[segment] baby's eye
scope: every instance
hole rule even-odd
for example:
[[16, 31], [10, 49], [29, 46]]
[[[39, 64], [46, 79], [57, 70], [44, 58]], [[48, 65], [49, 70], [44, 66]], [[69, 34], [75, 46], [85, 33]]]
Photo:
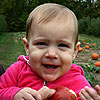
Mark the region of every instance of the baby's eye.
[[59, 44], [58, 43], [58, 47], [68, 47], [68, 45], [63, 43]]
[[47, 43], [45, 42], [38, 42], [34, 45], [43, 46], [47, 46]]
[[70, 47], [68, 45], [64, 43], [60, 43], [59, 45], [58, 43], [58, 48], [63, 51], [65, 51]]

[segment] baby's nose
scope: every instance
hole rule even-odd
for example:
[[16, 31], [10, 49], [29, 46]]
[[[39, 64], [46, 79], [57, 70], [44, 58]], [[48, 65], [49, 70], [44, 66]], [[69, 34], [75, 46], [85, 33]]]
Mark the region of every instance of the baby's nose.
[[51, 47], [53, 48], [48, 48], [47, 53], [46, 51], [45, 57], [48, 58], [57, 59], [58, 57], [58, 56], [56, 48]]

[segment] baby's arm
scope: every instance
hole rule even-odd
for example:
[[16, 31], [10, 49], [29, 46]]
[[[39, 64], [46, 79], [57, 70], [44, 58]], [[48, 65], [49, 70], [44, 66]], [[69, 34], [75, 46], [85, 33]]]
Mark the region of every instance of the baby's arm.
[[45, 86], [43, 87], [38, 91], [35, 90], [27, 87], [22, 89], [15, 95], [13, 100], [44, 100], [51, 96], [55, 93], [55, 90], [51, 89], [49, 89], [49, 88]]
[[81, 90], [79, 94], [81, 98], [81, 100], [100, 100], [100, 88], [97, 84], [95, 87], [95, 90], [92, 89], [87, 86], [83, 89]]

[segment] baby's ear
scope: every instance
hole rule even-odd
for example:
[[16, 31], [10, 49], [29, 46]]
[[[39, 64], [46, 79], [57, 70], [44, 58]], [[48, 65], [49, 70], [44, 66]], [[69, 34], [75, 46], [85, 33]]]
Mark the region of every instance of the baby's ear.
[[76, 46], [76, 50], [77, 48], [79, 51], [80, 45], [82, 43], [78, 42], [77, 42]]
[[28, 40], [25, 38], [23, 38], [23, 43], [27, 56], [29, 55], [29, 47]]
[[74, 49], [73, 60], [74, 60], [77, 54], [80, 47], [80, 42], [76, 42], [78, 43], [76, 44]]

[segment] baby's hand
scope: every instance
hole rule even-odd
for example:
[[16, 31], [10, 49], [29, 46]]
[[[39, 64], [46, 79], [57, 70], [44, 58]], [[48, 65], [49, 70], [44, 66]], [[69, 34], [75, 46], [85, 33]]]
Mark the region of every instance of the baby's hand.
[[27, 87], [22, 89], [15, 95], [13, 100], [42, 100], [42, 96], [38, 93], [39, 92], [35, 90]]
[[[94, 90], [88, 87], [87, 85], [84, 89], [82, 89], [79, 94], [81, 98], [81, 100], [100, 100], [100, 87], [97, 85], [95, 86], [95, 90]], [[95, 90], [97, 90], [95, 91]]]
[[49, 89], [47, 86], [43, 86], [38, 92], [42, 97], [42, 100], [44, 100], [52, 96], [52, 95], [57, 91], [53, 89]]

